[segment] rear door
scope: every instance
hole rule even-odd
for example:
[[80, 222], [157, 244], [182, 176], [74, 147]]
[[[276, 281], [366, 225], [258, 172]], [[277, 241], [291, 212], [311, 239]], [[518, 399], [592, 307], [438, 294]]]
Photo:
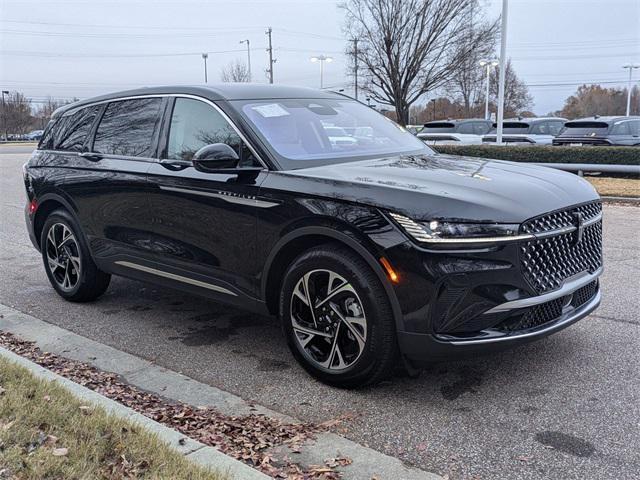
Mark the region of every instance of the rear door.
[[255, 178], [245, 178], [233, 173], [206, 173], [196, 170], [191, 162], [195, 152], [207, 144], [224, 143], [232, 147], [240, 158], [239, 167], [259, 167], [263, 164], [236, 127], [218, 106], [205, 99], [177, 96], [167, 110], [163, 130], [163, 145], [160, 161], [152, 164], [148, 174], [154, 188], [147, 199], [149, 203], [149, 219], [152, 231], [149, 248], [154, 252], [158, 275], [170, 277], [227, 301], [242, 298], [243, 294], [254, 296], [256, 292], [256, 221], [258, 211], [276, 206], [273, 202], [262, 201], [259, 196], [259, 186], [267, 174], [266, 169]]
[[80, 218], [87, 227], [86, 231], [96, 261], [108, 268], [117, 260], [129, 256], [135, 256], [147, 249], [148, 225], [148, 209], [146, 201], [150, 188], [146, 175], [156, 156], [159, 131], [165, 98], [155, 96], [114, 101], [104, 104], [100, 119], [89, 142], [80, 154], [81, 168], [92, 172], [81, 185], [76, 185], [70, 193], [77, 198], [77, 204], [81, 206]]

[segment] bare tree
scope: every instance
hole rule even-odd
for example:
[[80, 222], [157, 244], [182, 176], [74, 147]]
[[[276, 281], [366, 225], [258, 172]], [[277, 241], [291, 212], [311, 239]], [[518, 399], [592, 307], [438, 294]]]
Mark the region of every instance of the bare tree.
[[[512, 65], [511, 59], [508, 59], [505, 71], [505, 84], [504, 113], [505, 117], [512, 117], [519, 114], [525, 110], [530, 110], [533, 104], [533, 99], [528, 90], [526, 85], [517, 75]], [[493, 100], [493, 104], [497, 105], [499, 82], [499, 68], [495, 68], [491, 73], [490, 78], [490, 95]]]
[[249, 72], [246, 64], [238, 60], [234, 60], [221, 70], [221, 80], [224, 82], [249, 82]]
[[410, 106], [426, 93], [446, 85], [481, 44], [485, 46], [487, 37], [495, 37], [496, 24], [469, 33], [467, 11], [477, 5], [477, 0], [347, 0], [341, 6], [346, 12], [347, 21], [346, 30], [351, 38], [359, 38], [361, 43], [358, 53], [358, 63], [363, 67], [364, 89], [378, 102], [394, 106], [399, 123], [407, 124]]
[[26, 132], [32, 121], [31, 108], [30, 102], [21, 92], [13, 91], [8, 95], [0, 105], [2, 115], [1, 115], [5, 132], [11, 133], [22, 134]]
[[[485, 96], [486, 69], [479, 65], [482, 60], [488, 61], [494, 57], [494, 51], [499, 30], [497, 21], [489, 22], [479, 13], [479, 3], [471, 5], [468, 11], [468, 18], [467, 31], [457, 48], [466, 49], [468, 53], [464, 60], [460, 65], [451, 82], [447, 86], [447, 90], [457, 103], [462, 103], [463, 107], [462, 115], [467, 118], [478, 116], [483, 116], [481, 103]], [[468, 44], [474, 44], [476, 48], [470, 48]]]
[[54, 112], [60, 107], [67, 103], [56, 100], [49, 96], [39, 107], [35, 109], [34, 114], [34, 125], [40, 129], [44, 129], [51, 117]]

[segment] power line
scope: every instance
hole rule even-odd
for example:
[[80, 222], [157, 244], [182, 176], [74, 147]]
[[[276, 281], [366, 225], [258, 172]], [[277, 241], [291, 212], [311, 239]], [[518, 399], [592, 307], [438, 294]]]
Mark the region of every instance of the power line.
[[[195, 55], [199, 56], [203, 53], [214, 54], [222, 54], [229, 53], [246, 52], [246, 49], [234, 49], [230, 50], [226, 50], [202, 52], [203, 51], [191, 52], [157, 53], [121, 53], [111, 54], [107, 53], [93, 54], [73, 54], [54, 52], [28, 51], [12, 50], [1, 51], [1, 55], [19, 56], [28, 57], [49, 57], [72, 58], [130, 58], [153, 57], [168, 57], [191, 56]], [[260, 50], [258, 47], [251, 50]]]

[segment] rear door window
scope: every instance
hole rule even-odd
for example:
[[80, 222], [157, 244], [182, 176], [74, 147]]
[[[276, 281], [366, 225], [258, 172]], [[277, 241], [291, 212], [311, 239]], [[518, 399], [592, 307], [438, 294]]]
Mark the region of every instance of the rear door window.
[[96, 132], [93, 151], [99, 153], [138, 157], [154, 157], [154, 146], [160, 120], [160, 111], [162, 104], [162, 98], [142, 98], [138, 99], [116, 101], [109, 104], [101, 120]]
[[86, 139], [101, 107], [96, 105], [84, 108], [63, 116], [58, 122], [55, 135], [55, 142], [54, 149], [61, 150], [76, 152], [82, 151]]
[[474, 126], [474, 122], [468, 122], [460, 125], [459, 125], [458, 129], [458, 133], [463, 134], [473, 134], [475, 133]]
[[484, 135], [488, 133], [490, 131], [491, 127], [490, 123], [486, 122], [474, 122], [474, 133], [478, 135]]
[[624, 122], [620, 122], [613, 125], [611, 132], [612, 135], [630, 135], [630, 126], [628, 121], [622, 121]]

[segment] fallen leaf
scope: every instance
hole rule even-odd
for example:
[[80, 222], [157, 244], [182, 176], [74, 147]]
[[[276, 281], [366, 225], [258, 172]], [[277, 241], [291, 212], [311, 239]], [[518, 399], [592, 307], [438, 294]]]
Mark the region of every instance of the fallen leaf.
[[57, 448], [53, 449], [52, 454], [54, 456], [64, 456], [68, 455], [68, 449], [64, 447], [60, 447], [62, 448]]
[[48, 446], [50, 446], [54, 444], [58, 441], [58, 437], [57, 437], [53, 435], [47, 435], [44, 441], [44, 444]]

